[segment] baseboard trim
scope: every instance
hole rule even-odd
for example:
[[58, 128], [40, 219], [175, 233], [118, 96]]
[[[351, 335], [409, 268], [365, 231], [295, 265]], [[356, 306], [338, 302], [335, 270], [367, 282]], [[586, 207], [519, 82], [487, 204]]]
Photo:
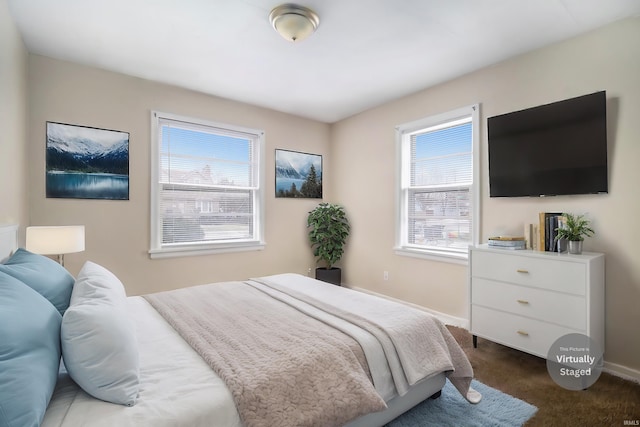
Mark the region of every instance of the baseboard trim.
[[468, 319], [456, 317], [451, 315], [427, 308], [423, 306], [392, 297], [366, 289], [358, 287], [348, 287], [351, 289], [390, 300], [396, 302], [401, 303], [428, 313], [431, 314], [443, 322], [444, 324], [462, 328], [469, 330], [470, 326], [470, 323]]
[[621, 365], [605, 361], [603, 371], [604, 372], [617, 376], [626, 380], [632, 381], [640, 384], [640, 371]]

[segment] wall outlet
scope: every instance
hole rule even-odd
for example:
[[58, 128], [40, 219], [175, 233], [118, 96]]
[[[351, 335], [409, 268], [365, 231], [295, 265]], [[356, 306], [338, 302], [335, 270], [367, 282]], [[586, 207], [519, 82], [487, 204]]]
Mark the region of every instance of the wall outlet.
[[384, 281], [388, 281], [389, 279], [389, 275], [388, 271], [384, 271], [383, 274], [383, 279]]
[[308, 269], [308, 270], [307, 274], [310, 278], [312, 274], [311, 275], [312, 270], [310, 266]]

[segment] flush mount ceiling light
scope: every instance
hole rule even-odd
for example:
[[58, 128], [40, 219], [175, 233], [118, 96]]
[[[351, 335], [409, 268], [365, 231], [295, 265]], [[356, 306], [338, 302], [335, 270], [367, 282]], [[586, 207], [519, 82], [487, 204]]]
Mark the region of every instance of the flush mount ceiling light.
[[276, 31], [285, 39], [293, 42], [297, 42], [302, 40], [312, 34], [317, 28], [319, 24], [319, 18], [317, 14], [311, 10], [305, 7], [293, 4], [284, 4], [274, 8], [269, 15], [269, 20]]

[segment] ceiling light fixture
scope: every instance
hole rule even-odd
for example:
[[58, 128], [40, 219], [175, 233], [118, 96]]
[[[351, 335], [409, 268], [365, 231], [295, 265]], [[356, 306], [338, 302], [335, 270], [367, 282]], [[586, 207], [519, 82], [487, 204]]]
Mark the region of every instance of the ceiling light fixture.
[[276, 31], [285, 39], [292, 42], [297, 42], [303, 40], [314, 32], [317, 28], [319, 24], [319, 18], [317, 14], [311, 10], [305, 7], [293, 4], [284, 4], [274, 8], [269, 15], [269, 20]]

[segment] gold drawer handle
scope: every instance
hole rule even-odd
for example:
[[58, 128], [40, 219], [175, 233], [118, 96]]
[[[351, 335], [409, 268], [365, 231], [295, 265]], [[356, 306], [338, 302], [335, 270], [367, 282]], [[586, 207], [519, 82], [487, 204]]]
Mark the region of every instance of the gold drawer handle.
[[524, 305], [528, 305], [529, 303], [529, 301], [525, 300], [518, 299], [517, 302]]
[[517, 269], [516, 271], [519, 273], [528, 274], [529, 272], [528, 270], [522, 269]]
[[524, 331], [519, 330], [516, 332], [520, 335], [525, 336], [529, 336], [529, 334], [528, 333]]

